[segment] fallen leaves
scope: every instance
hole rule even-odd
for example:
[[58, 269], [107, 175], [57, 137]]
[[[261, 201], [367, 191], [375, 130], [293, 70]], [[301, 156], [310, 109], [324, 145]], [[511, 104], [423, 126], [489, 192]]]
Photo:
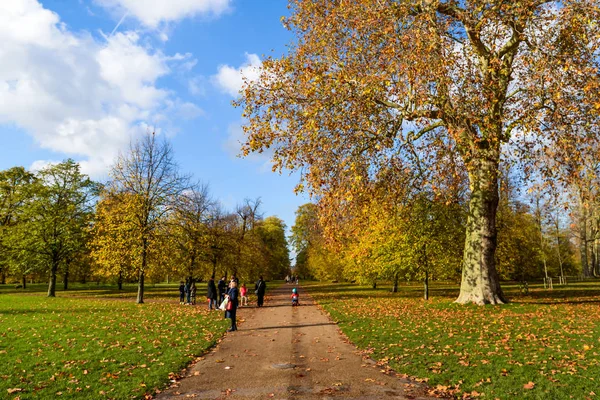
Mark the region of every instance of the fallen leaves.
[[[587, 282], [563, 288], [572, 293], [580, 291], [580, 298], [575, 294], [564, 295], [555, 290], [552, 294], [532, 286], [530, 296], [502, 307], [484, 307], [456, 306], [449, 296], [432, 298], [428, 303], [416, 298], [422, 289], [414, 285], [407, 285], [404, 293], [394, 295], [385, 290], [372, 290], [363, 286], [342, 284], [335, 288], [335, 299], [331, 298], [332, 285], [311, 284], [311, 294], [337, 323], [350, 342], [358, 346], [364, 356], [377, 360], [377, 367], [383, 370], [388, 366], [397, 371], [396, 375], [427, 378], [436, 395], [458, 398], [463, 396], [506, 399], [506, 393], [518, 394], [543, 390], [549, 398], [585, 398], [599, 386], [597, 377], [600, 373], [600, 328], [600, 315], [597, 311], [597, 305], [600, 301], [600, 286], [595, 282]], [[363, 367], [370, 368], [369, 362], [364, 361]]]
[[535, 383], [531, 381], [529, 381], [529, 382], [523, 385], [523, 389], [530, 390], [534, 388], [535, 387]]

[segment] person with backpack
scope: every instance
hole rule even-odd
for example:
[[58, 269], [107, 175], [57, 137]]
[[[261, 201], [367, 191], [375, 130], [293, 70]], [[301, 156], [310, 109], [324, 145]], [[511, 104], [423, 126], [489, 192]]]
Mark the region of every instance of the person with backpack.
[[180, 304], [184, 304], [185, 300], [185, 286], [183, 281], [180, 281], [179, 291], [180, 295]]
[[191, 279], [186, 279], [186, 283], [184, 287], [184, 291], [186, 299], [186, 300], [185, 304], [190, 304], [191, 302]]
[[255, 293], [257, 296], [257, 305], [258, 307], [262, 307], [264, 302], [264, 297], [266, 289], [266, 284], [261, 275], [255, 285]]
[[190, 300], [191, 298], [190, 304], [195, 305], [196, 303], [196, 296], [197, 290], [195, 282], [195, 280], [192, 280], [191, 286], [190, 289]]

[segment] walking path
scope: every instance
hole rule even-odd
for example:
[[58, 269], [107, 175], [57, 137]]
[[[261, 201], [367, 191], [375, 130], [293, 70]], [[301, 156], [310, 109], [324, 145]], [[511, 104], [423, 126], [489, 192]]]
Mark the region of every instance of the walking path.
[[354, 346], [344, 341], [336, 326], [314, 303], [304, 291], [300, 290], [300, 307], [292, 307], [290, 297], [292, 285], [284, 285], [269, 291], [263, 308], [245, 307], [238, 309], [238, 331], [229, 333], [216, 348], [191, 367], [186, 377], [173, 387], [159, 395], [157, 399], [182, 399], [186, 398], [205, 399], [233, 398], [238, 399], [320, 399], [334, 397], [358, 399], [394, 398], [399, 399], [426, 399], [424, 388], [417, 383], [380, 372], [381, 368], [368, 358], [363, 358]]

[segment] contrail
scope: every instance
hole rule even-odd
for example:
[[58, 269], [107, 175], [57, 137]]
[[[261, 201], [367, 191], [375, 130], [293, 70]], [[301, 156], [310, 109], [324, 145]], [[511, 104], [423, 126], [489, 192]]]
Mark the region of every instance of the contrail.
[[125, 12], [125, 13], [119, 21], [112, 31], [109, 36], [112, 36], [122, 23], [128, 14], [128, 12]]

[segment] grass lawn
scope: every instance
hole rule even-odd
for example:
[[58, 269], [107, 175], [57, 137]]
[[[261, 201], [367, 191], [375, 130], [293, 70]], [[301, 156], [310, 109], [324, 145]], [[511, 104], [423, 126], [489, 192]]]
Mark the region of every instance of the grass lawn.
[[73, 289], [66, 292], [57, 291], [57, 298], [45, 298], [46, 285], [30, 285], [26, 291], [15, 290], [13, 285], [0, 286], [0, 398], [63, 398], [92, 399], [111, 398], [118, 399], [141, 398], [165, 387], [171, 377], [178, 374], [189, 362], [212, 346], [228, 326], [228, 320], [224, 320], [221, 311], [209, 313], [206, 309], [202, 290], [198, 292], [199, 306], [179, 306], [177, 285], [148, 286], [146, 304], [135, 305], [135, 285], [128, 285], [121, 293], [113, 287], [98, 287], [94, 285], [74, 285]]
[[389, 286], [375, 290], [369, 287], [347, 284], [304, 284], [311, 294], [339, 325], [350, 340], [373, 357], [397, 372], [425, 380], [432, 388], [432, 393], [452, 395], [458, 398], [508, 399], [592, 399], [600, 397], [600, 282], [577, 282], [549, 291], [534, 285], [528, 295], [520, 296], [518, 286], [503, 286], [512, 303], [501, 306], [487, 306], [459, 305], [452, 303], [458, 294], [458, 287], [452, 286], [434, 285], [429, 302], [421, 300], [422, 286], [400, 286], [400, 293], [392, 294]]

